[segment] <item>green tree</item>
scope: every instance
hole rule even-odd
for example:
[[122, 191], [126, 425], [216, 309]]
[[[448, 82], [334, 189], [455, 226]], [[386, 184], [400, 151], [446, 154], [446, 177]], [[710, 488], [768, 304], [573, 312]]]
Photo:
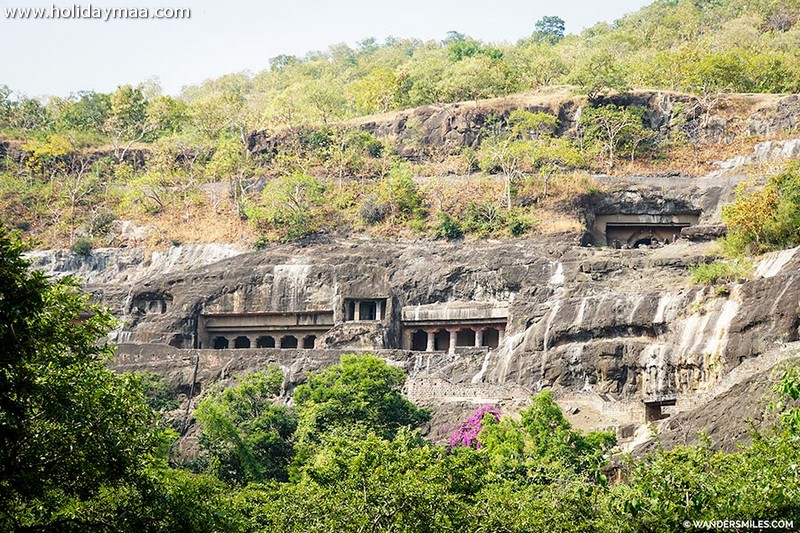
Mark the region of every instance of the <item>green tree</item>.
[[343, 90], [340, 83], [335, 79], [331, 77], [327, 77], [322, 79], [311, 82], [305, 87], [305, 101], [307, 105], [313, 112], [315, 118], [323, 124], [327, 125], [332, 121], [343, 118], [347, 112], [347, 101]]
[[545, 391], [532, 398], [532, 406], [521, 411], [519, 421], [506, 417], [497, 422], [491, 417], [484, 417], [483, 428], [479, 434], [480, 452], [488, 456], [494, 472], [507, 479], [515, 479], [521, 476], [542, 483], [549, 484], [562, 475], [564, 469], [597, 479], [603, 479], [599, 469], [606, 463], [605, 455], [615, 443], [615, 436], [609, 432], [593, 432], [585, 435], [573, 430], [549, 392]]
[[629, 88], [626, 72], [618, 57], [609, 51], [602, 49], [586, 56], [573, 68], [568, 78], [569, 82], [580, 86], [582, 91], [589, 96], [590, 100], [595, 100], [603, 93], [609, 91], [626, 92]]
[[438, 84], [440, 94], [447, 101], [477, 100], [499, 96], [512, 92], [515, 87], [511, 80], [504, 61], [481, 54], [480, 55], [468, 56], [454, 63], [448, 67]]
[[0, 527], [4, 530], [102, 528], [91, 513], [81, 511], [127, 486], [140, 488], [148, 483], [144, 472], [163, 448], [164, 435], [155, 424], [155, 413], [147, 406], [138, 380], [132, 375], [118, 376], [105, 367], [104, 360], [112, 354], [111, 348], [99, 339], [105, 338], [114, 320], [107, 311], [89, 303], [89, 297], [80, 293], [73, 279], [50, 281], [40, 272], [29, 270], [31, 264], [22, 258], [23, 245], [17, 237], [0, 228], [0, 387], [3, 393], [0, 397]]
[[348, 86], [348, 92], [355, 102], [356, 110], [362, 114], [382, 113], [394, 108], [399, 100], [399, 81], [396, 73], [393, 69], [385, 67], [378, 67], [373, 69], [365, 76], [356, 80]]
[[291, 439], [298, 423], [285, 407], [274, 405], [275, 398], [280, 393], [283, 377], [279, 369], [273, 367], [266, 373], [257, 372], [245, 375], [238, 379], [236, 385], [213, 393], [202, 400], [198, 405], [194, 415], [201, 424], [200, 446], [209, 456], [209, 470], [225, 481], [234, 484], [245, 484], [249, 482], [263, 482], [270, 479], [287, 480], [287, 468], [292, 459], [293, 451]]
[[556, 44], [565, 37], [565, 24], [564, 20], [557, 16], [544, 16], [536, 22], [534, 26], [535, 30], [534, 37], [538, 40], [546, 42], [550, 44]]
[[555, 132], [558, 122], [557, 116], [542, 112], [532, 112], [522, 109], [518, 109], [511, 112], [507, 120], [510, 137], [517, 139], [539, 139], [545, 137], [551, 137]]
[[147, 129], [152, 130], [154, 136], [159, 136], [177, 134], [188, 124], [188, 107], [186, 103], [168, 96], [159, 96], [148, 103], [146, 113]]
[[526, 164], [530, 161], [534, 148], [533, 142], [523, 140], [516, 140], [506, 137], [489, 138], [481, 144], [478, 155], [480, 169], [486, 172], [494, 172], [498, 171], [502, 174], [504, 181], [504, 194], [506, 209], [511, 210], [514, 184], [523, 174]]
[[424, 203], [418, 187], [413, 178], [411, 167], [407, 163], [401, 162], [393, 165], [386, 176], [375, 185], [381, 207], [384, 215], [405, 219], [411, 218]]
[[217, 180], [227, 179], [229, 186], [229, 193], [234, 202], [240, 209], [244, 208], [246, 196], [250, 186], [248, 179], [255, 173], [255, 166], [251, 154], [238, 138], [221, 138], [216, 144], [213, 156], [206, 167], [206, 173]]
[[262, 531], [316, 532], [399, 531], [427, 532], [473, 530], [467, 519], [472, 498], [480, 486], [485, 469], [472, 451], [462, 450], [448, 454], [445, 448], [427, 443], [417, 432], [402, 428], [391, 441], [368, 431], [353, 431], [329, 435], [318, 451], [314, 460], [303, 467], [296, 482], [278, 487], [250, 487], [239, 495], [238, 501], [250, 529]]
[[92, 132], [101, 130], [107, 118], [110, 108], [110, 96], [106, 94], [87, 91], [77, 93], [76, 98], [71, 98], [64, 102], [62, 109], [55, 119], [56, 127], [60, 130], [74, 130], [88, 132]]
[[317, 231], [322, 221], [326, 185], [317, 178], [301, 171], [295, 171], [290, 174], [268, 181], [262, 192], [263, 208], [252, 206], [246, 208], [247, 217], [258, 226], [273, 233], [274, 240], [289, 241], [304, 237]]
[[796, 162], [787, 165], [782, 172], [770, 178], [762, 188], [750, 189], [744, 183], [737, 187], [735, 201], [723, 207], [722, 217], [728, 228], [728, 234], [723, 242], [728, 252], [736, 255], [746, 253], [757, 254], [776, 249], [791, 247], [800, 244], [800, 165]]
[[632, 146], [632, 154], [634, 154], [639, 144], [648, 136], [643, 127], [641, 115], [630, 109], [613, 105], [605, 105], [597, 107], [590, 106], [584, 110], [581, 119], [585, 129], [584, 131], [585, 139], [598, 145], [602, 153], [606, 154], [608, 167], [613, 168], [619, 150], [626, 145]]
[[147, 123], [147, 108], [148, 104], [140, 87], [135, 88], [129, 85], [119, 86], [111, 96], [108, 114], [103, 127], [104, 131], [111, 137], [114, 148], [114, 154], [118, 161], [122, 161], [130, 147], [136, 142], [144, 140], [153, 129], [153, 125]]
[[390, 366], [375, 356], [343, 355], [338, 364], [309, 377], [308, 383], [297, 387], [294, 396], [299, 422], [297, 436], [299, 443], [318, 443], [328, 431], [345, 428], [365, 428], [385, 438], [392, 438], [401, 427], [417, 427], [429, 419], [429, 414], [403, 397], [400, 390], [405, 380], [403, 370]]
[[69, 169], [71, 157], [74, 155], [75, 149], [67, 138], [61, 135], [49, 135], [44, 140], [34, 139], [22, 146], [30, 154], [27, 159], [26, 165], [34, 174], [38, 174], [52, 181], [58, 176], [63, 176]]
[[12, 107], [9, 124], [10, 128], [21, 130], [24, 132], [33, 132], [35, 131], [45, 133], [52, 132], [53, 120], [51, 113], [45, 105], [37, 99], [33, 98], [21, 97]]
[[11, 98], [12, 92], [8, 85], [0, 84], [0, 129], [7, 129], [11, 127], [11, 120], [14, 107], [14, 103]]

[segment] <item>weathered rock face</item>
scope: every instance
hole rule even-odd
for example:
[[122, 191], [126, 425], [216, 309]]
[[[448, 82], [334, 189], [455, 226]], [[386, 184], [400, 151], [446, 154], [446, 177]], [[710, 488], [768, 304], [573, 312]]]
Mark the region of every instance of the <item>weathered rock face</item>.
[[752, 165], [793, 160], [800, 157], [800, 138], [761, 142], [755, 145], [751, 154], [738, 156], [724, 161], [715, 162], [714, 165], [720, 169], [717, 173], [722, 173], [733, 170], [746, 165]]
[[[195, 268], [185, 265], [172, 272], [134, 276], [122, 287], [116, 274], [113, 283], [90, 285], [99, 299], [116, 310], [125, 323], [114, 339], [123, 343], [117, 363], [121, 368], [151, 367], [170, 377], [175, 387], [187, 391], [195, 381], [203, 388], [216, 379], [274, 362], [284, 367], [289, 391], [308, 372], [335, 361], [342, 351], [377, 350], [409, 372], [409, 395], [427, 404], [521, 401], [542, 387], [554, 388], [564, 402], [576, 402], [588, 394], [599, 407], [595, 428], [643, 419], [642, 401], [705, 394], [743, 361], [756, 357], [777, 345], [800, 339], [800, 256], [795, 249], [764, 257], [753, 280], [729, 287], [726, 295], [688, 283], [687, 265], [706, 260], [706, 247], [683, 241], [655, 250], [620, 250], [581, 248], [566, 244], [522, 240], [503, 243], [385, 243], [344, 241], [303, 248], [288, 246], [243, 254]], [[258, 349], [196, 350], [197, 322], [204, 313], [299, 312], [332, 308], [338, 322], [315, 350]], [[401, 345], [402, 307], [451, 302], [477, 302], [509, 308], [505, 338], [496, 349], [458, 347], [453, 353], [412, 351]], [[342, 322], [342, 302], [349, 298], [387, 298], [386, 319], [367, 323]], [[191, 377], [196, 359], [200, 361], [198, 376]]]
[[756, 135], [773, 135], [780, 132], [799, 132], [798, 126], [800, 123], [800, 97], [797, 95], [790, 95], [781, 98], [774, 103], [761, 106], [751, 114], [747, 120], [747, 125], [748, 133]]
[[[414, 400], [434, 407], [437, 414], [430, 432], [434, 437], [472, 405], [494, 401], [513, 409], [538, 390], [550, 388], [583, 428], [624, 427], [661, 416], [664, 407], [681, 413], [713, 395], [781, 345], [800, 340], [800, 253], [795, 249], [769, 254], [760, 260], [752, 280], [715, 289], [691, 285], [687, 266], [713, 259], [712, 246], [684, 239], [631, 249], [578, 246], [576, 237], [556, 240], [378, 242], [369, 240], [339, 240], [306, 245], [283, 245], [249, 253], [231, 246], [186, 246], [149, 254], [136, 249], [96, 250], [88, 259], [53, 251], [31, 253], [35, 266], [55, 274], [78, 273], [99, 301], [111, 307], [122, 322], [111, 338], [122, 346], [115, 364], [120, 369], [152, 369], [166, 376], [176, 389], [195, 395], [216, 380], [276, 363], [285, 371], [287, 393], [309, 373], [336, 361], [341, 353], [372, 351], [408, 372], [406, 391]], [[584, 217], [618, 214], [668, 218], [679, 212], [693, 212], [701, 223], [714, 224], [719, 203], [728, 200], [735, 180], [717, 176], [704, 187], [695, 183], [682, 189], [675, 183], [642, 184], [579, 200]]]
[[[393, 141], [400, 155], [411, 158], [423, 157], [432, 148], [455, 152], [465, 147], [477, 148], [488, 130], [502, 126], [512, 111], [520, 109], [551, 114], [559, 118], [559, 136], [575, 130], [583, 108], [590, 103], [586, 97], [571, 96], [569, 90], [556, 88], [554, 93], [522, 95], [480, 101], [427, 106], [353, 120], [347, 123], [361, 128], [380, 138]], [[592, 103], [596, 105], [641, 106], [646, 110], [645, 116], [650, 128], [657, 131], [669, 129], [677, 122], [688, 137], [702, 142], [729, 143], [742, 134], [771, 135], [796, 132], [800, 117], [800, 100], [796, 95], [782, 96], [730, 94], [700, 99], [691, 96], [663, 91], [635, 91], [631, 93], [600, 98]], [[247, 143], [252, 153], [267, 155], [275, 154], [288, 133], [252, 132]]]

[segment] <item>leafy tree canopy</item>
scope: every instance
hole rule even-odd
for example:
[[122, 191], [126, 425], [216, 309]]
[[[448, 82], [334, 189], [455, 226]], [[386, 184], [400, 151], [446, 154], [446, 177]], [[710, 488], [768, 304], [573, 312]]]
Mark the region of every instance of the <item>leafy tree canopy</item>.
[[310, 377], [308, 383], [297, 387], [294, 396], [299, 422], [297, 439], [301, 442], [317, 442], [324, 433], [336, 428], [365, 428], [384, 438], [390, 438], [402, 427], [416, 428], [429, 419], [428, 412], [405, 399], [400, 391], [406, 377], [401, 369], [392, 367], [374, 356], [342, 355], [340, 363]]

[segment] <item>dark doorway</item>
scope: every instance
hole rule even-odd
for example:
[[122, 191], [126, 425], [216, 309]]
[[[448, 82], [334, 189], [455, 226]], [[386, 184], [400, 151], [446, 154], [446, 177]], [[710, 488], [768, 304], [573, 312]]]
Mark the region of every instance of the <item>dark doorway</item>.
[[296, 349], [298, 346], [298, 341], [296, 337], [290, 335], [282, 338], [281, 341], [280, 348], [287, 349]]
[[434, 350], [439, 351], [448, 351], [450, 346], [450, 333], [445, 330], [441, 330], [435, 333]]
[[668, 410], [676, 405], [676, 400], [670, 400], [645, 402], [645, 418], [646, 422], [654, 422], [669, 417], [670, 414]]
[[215, 337], [213, 341], [213, 345], [214, 349], [226, 349], [229, 347], [229, 343], [227, 338], [222, 336], [217, 336], [219, 337]]
[[237, 336], [234, 341], [234, 348], [243, 349], [250, 348], [251, 344], [249, 338], [245, 336]]
[[303, 340], [303, 348], [306, 349], [311, 349], [315, 348], [316, 336], [314, 335], [308, 335], [310, 336], [306, 336]]
[[365, 321], [372, 321], [376, 320], [376, 316], [377, 308], [376, 302], [372, 301], [366, 301], [360, 303], [360, 320]]
[[257, 348], [275, 348], [275, 339], [271, 336], [262, 336], [257, 339]]
[[427, 348], [427, 333], [423, 330], [417, 330], [412, 334], [411, 341], [411, 350], [418, 351], [425, 351]]
[[487, 328], [484, 332], [482, 345], [494, 349], [499, 346], [499, 333], [498, 329], [494, 328]]
[[465, 347], [470, 346], [474, 346], [475, 342], [475, 332], [471, 329], [465, 328], [458, 331], [457, 335], [457, 339], [456, 346], [460, 346]]

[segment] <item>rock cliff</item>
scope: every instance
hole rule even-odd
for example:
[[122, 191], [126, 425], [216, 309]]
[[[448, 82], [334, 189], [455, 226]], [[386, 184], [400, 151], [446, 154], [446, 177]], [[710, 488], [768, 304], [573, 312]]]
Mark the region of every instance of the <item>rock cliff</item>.
[[[47, 250], [30, 253], [34, 266], [56, 276], [76, 274], [98, 301], [110, 307], [121, 320], [110, 340], [121, 345], [114, 366], [121, 370], [154, 370], [185, 396], [182, 412], [189, 416], [196, 399], [211, 383], [272, 364], [282, 367], [286, 400], [308, 374], [336, 361], [343, 352], [373, 352], [407, 371], [406, 394], [435, 411], [429, 434], [439, 439], [452, 423], [479, 404], [496, 401], [511, 410], [521, 407], [532, 394], [548, 387], [576, 425], [584, 429], [616, 428], [623, 439], [632, 439], [644, 422], [659, 422], [673, 444], [686, 436], [675, 432], [705, 418], [718, 403], [727, 418], [738, 409], [729, 396], [750, 389], [777, 364], [798, 354], [789, 348], [800, 340], [800, 254], [795, 248], [758, 257], [752, 278], [713, 288], [691, 284], [688, 266], [716, 259], [712, 238], [726, 232], [720, 221], [721, 206], [730, 201], [737, 184], [750, 177], [734, 173], [739, 165], [795, 156], [797, 140], [758, 145], [751, 156], [704, 177], [596, 178], [606, 189], [575, 198], [570, 208], [586, 226], [583, 234], [495, 241], [387, 241], [321, 238], [302, 245], [280, 245], [253, 252], [231, 245], [189, 245], [149, 252], [139, 248], [98, 249], [85, 258], [66, 251]], [[729, 446], [737, 430], [718, 430], [721, 445]], [[757, 414], [754, 401], [742, 406], [740, 419]]]
[[[535, 392], [549, 387], [577, 425], [585, 429], [615, 427], [623, 438], [632, 436], [636, 425], [691, 411], [719, 397], [719, 388], [746, 382], [751, 373], [740, 371], [786, 344], [800, 340], [800, 255], [795, 248], [760, 258], [753, 278], [714, 289], [690, 284], [688, 265], [714, 260], [713, 244], [675, 237], [666, 244], [653, 235], [635, 247], [597, 247], [576, 234], [559, 238], [453, 242], [436, 241], [382, 242], [367, 240], [322, 240], [312, 244], [275, 246], [259, 251], [246, 251], [230, 246], [185, 246], [148, 254], [139, 249], [97, 250], [87, 259], [64, 252], [45, 251], [32, 254], [36, 266], [54, 274], [77, 273], [99, 301], [111, 307], [122, 320], [111, 340], [120, 344], [116, 368], [157, 371], [190, 400], [215, 381], [274, 363], [284, 369], [286, 395], [311, 372], [336, 361], [342, 352], [374, 352], [408, 371], [406, 391], [412, 399], [435, 408], [430, 434], [438, 439], [464, 412], [484, 402], [498, 402], [511, 409], [521, 406]], [[590, 229], [600, 216], [637, 216], [632, 222], [618, 222], [618, 231], [633, 231], [636, 238], [660, 224], [676, 224], [676, 212], [695, 214], [693, 229], [716, 223], [719, 204], [729, 200], [737, 178], [717, 177], [702, 181], [679, 178], [655, 183], [652, 178], [577, 200], [576, 205]]]
[[[647, 126], [656, 131], [665, 131], [675, 127], [681, 129], [687, 138], [704, 143], [729, 143], [741, 136], [753, 135], [770, 136], [797, 132], [800, 121], [800, 98], [796, 95], [757, 95], [735, 94], [714, 95], [704, 98], [666, 91], [639, 90], [624, 94], [603, 97], [591, 102], [584, 96], [574, 96], [569, 87], [556, 87], [546, 91], [478, 101], [428, 106], [355, 119], [345, 124], [360, 128], [393, 143], [400, 154], [409, 158], [424, 158], [429, 150], [457, 151], [465, 147], [477, 148], [487, 132], [503, 124], [511, 112], [517, 109], [548, 113], [559, 118], [559, 136], [575, 130], [583, 109], [590, 103], [597, 105], [640, 106], [646, 110]], [[290, 132], [255, 131], [249, 135], [248, 146], [254, 154], [274, 154]]]

